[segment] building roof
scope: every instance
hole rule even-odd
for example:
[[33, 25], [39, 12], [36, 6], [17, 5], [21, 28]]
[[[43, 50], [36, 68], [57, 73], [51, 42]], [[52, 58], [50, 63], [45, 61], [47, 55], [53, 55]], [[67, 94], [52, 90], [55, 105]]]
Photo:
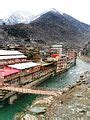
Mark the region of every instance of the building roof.
[[9, 59], [22, 58], [26, 58], [26, 56], [22, 53], [18, 51], [5, 50], [0, 50], [0, 60]]
[[9, 59], [22, 58], [26, 58], [26, 56], [24, 55], [18, 55], [14, 56], [0, 56], [0, 60]]
[[52, 58], [56, 58], [56, 57], [60, 58], [60, 54], [52, 54], [51, 56]]
[[40, 65], [39, 63], [31, 62], [25, 62], [27, 63], [22, 63], [11, 65], [7, 65], [10, 67], [15, 68], [21, 70], [28, 68], [34, 67]]
[[10, 68], [6, 67], [2, 69], [0, 69], [0, 77], [6, 77], [6, 76], [14, 74], [19, 72], [20, 70]]
[[24, 54], [18, 51], [10, 50], [0, 50], [0, 56], [5, 56], [9, 55], [7, 56], [12, 55], [22, 55]]
[[62, 47], [61, 43], [60, 45], [52, 45], [53, 48], [62, 48]]

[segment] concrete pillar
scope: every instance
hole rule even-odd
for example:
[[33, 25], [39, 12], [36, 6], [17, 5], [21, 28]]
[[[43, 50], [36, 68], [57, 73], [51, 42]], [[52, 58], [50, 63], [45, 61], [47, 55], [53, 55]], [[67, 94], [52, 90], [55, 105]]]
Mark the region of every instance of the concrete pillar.
[[17, 99], [17, 95], [16, 94], [10, 97], [8, 102], [10, 103], [8, 104], [13, 104]]

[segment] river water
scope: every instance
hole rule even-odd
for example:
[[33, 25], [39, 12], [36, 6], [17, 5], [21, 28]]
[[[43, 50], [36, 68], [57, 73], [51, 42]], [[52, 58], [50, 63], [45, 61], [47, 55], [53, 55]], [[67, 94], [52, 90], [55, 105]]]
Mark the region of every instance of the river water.
[[[76, 64], [77, 65], [73, 67], [68, 71], [64, 73], [64, 74], [53, 77], [42, 83], [39, 87], [39, 88], [48, 89], [57, 89], [62, 88], [71, 84], [75, 83], [75, 82], [79, 77], [80, 74], [84, 72], [89, 70], [90, 72], [90, 63], [87, 63], [83, 61], [78, 59]], [[22, 97], [18, 99], [16, 103], [12, 105], [8, 105], [8, 103], [4, 108], [0, 109], [0, 120], [13, 120], [15, 114], [22, 111], [27, 107], [25, 106], [31, 105], [33, 100], [36, 100], [34, 99], [38, 96], [34, 95], [23, 95]]]

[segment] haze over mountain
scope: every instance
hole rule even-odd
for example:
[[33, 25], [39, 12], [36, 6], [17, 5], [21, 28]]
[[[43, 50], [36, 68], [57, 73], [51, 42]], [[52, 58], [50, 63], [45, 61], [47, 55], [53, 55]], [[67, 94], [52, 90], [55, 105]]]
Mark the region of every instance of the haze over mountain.
[[[14, 41], [15, 43], [19, 39], [24, 39], [22, 40], [21, 40], [20, 44], [23, 44], [30, 43], [30, 39], [34, 39], [36, 42], [40, 41], [48, 44], [49, 43], [51, 44], [56, 43], [63, 42], [71, 46], [80, 46], [85, 42], [90, 41], [90, 26], [77, 20], [74, 18], [64, 13], [64, 14], [61, 13], [54, 9], [49, 10], [51, 11], [47, 11], [43, 13], [42, 14], [35, 17], [33, 17], [32, 22], [30, 19], [30, 23], [26, 24], [7, 25], [5, 25], [1, 28], [5, 31], [4, 32], [8, 33], [8, 36], [14, 36]], [[27, 39], [27, 43], [25, 40]], [[16, 41], [15, 40], [16, 39], [17, 39]]]

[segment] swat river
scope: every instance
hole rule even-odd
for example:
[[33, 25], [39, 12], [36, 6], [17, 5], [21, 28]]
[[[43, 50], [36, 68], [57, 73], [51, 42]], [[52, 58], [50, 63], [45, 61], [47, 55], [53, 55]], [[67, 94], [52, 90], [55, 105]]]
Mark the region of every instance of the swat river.
[[[57, 89], [62, 88], [69, 85], [74, 83], [78, 78], [80, 74], [86, 71], [90, 71], [90, 63], [87, 63], [79, 59], [78, 59], [76, 64], [77, 65], [73, 67], [68, 71], [61, 75], [56, 76], [51, 78], [39, 85], [39, 88], [48, 89]], [[26, 107], [26, 106], [31, 105], [33, 100], [36, 100], [34, 99], [38, 96], [36, 95], [23, 95], [22, 97], [18, 99], [16, 103], [12, 105], [8, 105], [8, 103], [5, 107], [4, 105], [4, 108], [0, 109], [0, 120], [13, 120], [14, 117], [16, 113], [23, 111]]]

